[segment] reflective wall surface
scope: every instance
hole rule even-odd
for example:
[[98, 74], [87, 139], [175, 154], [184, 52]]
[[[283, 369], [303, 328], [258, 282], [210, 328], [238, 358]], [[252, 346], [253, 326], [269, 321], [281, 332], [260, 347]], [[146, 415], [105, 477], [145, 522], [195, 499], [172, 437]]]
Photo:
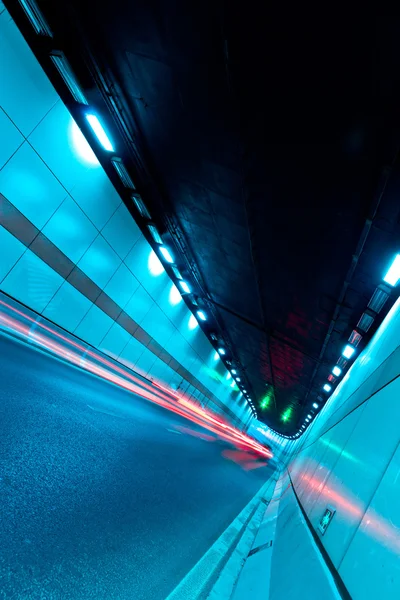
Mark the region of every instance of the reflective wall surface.
[[221, 361], [215, 359], [215, 352], [115, 190], [80, 130], [52, 86], [7, 12], [3, 8], [0, 17], [0, 128], [2, 142], [0, 152], [0, 289], [68, 331], [144, 376], [185, 394], [221, 413], [242, 427], [249, 421], [251, 413], [237, 389], [231, 388]]
[[[400, 505], [400, 426], [400, 300], [398, 300], [367, 347], [349, 371], [305, 436], [297, 443], [289, 469], [296, 492], [314, 528], [353, 598], [357, 599], [376, 598], [394, 599], [400, 597], [400, 519], [398, 509]], [[324, 535], [318, 529], [328, 506], [336, 511]]]

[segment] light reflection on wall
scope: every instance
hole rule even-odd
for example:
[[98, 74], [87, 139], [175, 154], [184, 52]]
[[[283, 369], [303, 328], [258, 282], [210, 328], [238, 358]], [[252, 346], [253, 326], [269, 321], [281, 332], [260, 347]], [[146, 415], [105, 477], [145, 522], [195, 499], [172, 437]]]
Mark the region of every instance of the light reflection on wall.
[[169, 294], [169, 301], [171, 305], [175, 305], [179, 304], [182, 300], [182, 297], [177, 287], [172, 282], [172, 285]]
[[69, 134], [70, 140], [77, 154], [83, 161], [89, 165], [95, 166], [99, 166], [100, 164], [96, 156], [79, 127], [73, 119], [71, 119], [71, 122]]
[[198, 323], [194, 315], [191, 315], [188, 322], [188, 327], [190, 330], [194, 330], [197, 326], [198, 328]]
[[164, 268], [161, 262], [153, 250], [151, 250], [148, 260], [148, 267], [150, 272], [153, 276], [157, 276], [161, 275], [164, 271]]
[[356, 500], [351, 498], [350, 493], [343, 489], [342, 493], [340, 493], [316, 477], [303, 474], [300, 478], [307, 483], [311, 489], [316, 491], [326, 498], [326, 502], [333, 504], [341, 510], [342, 517], [350, 516], [359, 518], [361, 522], [364, 518], [364, 532], [391, 551], [396, 553], [400, 553], [400, 533], [397, 527], [393, 525], [369, 508], [367, 512], [357, 504]]

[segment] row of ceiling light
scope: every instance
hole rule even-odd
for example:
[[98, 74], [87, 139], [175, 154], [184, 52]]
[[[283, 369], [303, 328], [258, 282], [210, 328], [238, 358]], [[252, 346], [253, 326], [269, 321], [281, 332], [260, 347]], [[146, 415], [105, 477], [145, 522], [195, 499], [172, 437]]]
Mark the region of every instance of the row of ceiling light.
[[[192, 295], [192, 287], [189, 282], [184, 279], [175, 264], [174, 256], [170, 249], [165, 245], [156, 227], [151, 221], [151, 216], [141, 197], [137, 192], [134, 184], [121, 158], [116, 156], [111, 156], [111, 163], [125, 188], [131, 191], [131, 197], [141, 217], [148, 221], [147, 229], [155, 244], [155, 248], [160, 259], [169, 265], [182, 295]], [[50, 52], [49, 57], [75, 101], [79, 104], [88, 107], [83, 112], [85, 120], [100, 146], [106, 152], [111, 153], [115, 152], [113, 143], [97, 115], [89, 110], [89, 104], [77, 81], [74, 73], [67, 59], [61, 51], [56, 50]], [[43, 39], [44, 37], [53, 38], [53, 33], [34, 0], [24, 0], [21, 5], [35, 32]], [[231, 368], [229, 372], [234, 379], [250, 406], [253, 416], [257, 416], [255, 407], [247, 391], [241, 383], [241, 379], [236, 370]], [[189, 305], [198, 323], [207, 321], [208, 317], [206, 311], [198, 306], [196, 299], [192, 297]], [[216, 357], [224, 357], [228, 370], [232, 363], [226, 356], [227, 352], [226, 348], [218, 343], [217, 335], [211, 333], [211, 338], [217, 344]]]
[[[400, 254], [396, 254], [389, 269], [383, 279], [383, 283], [377, 287], [368, 305], [367, 309], [361, 317], [356, 328], [366, 333], [372, 324], [376, 316], [383, 307], [390, 294], [391, 288], [394, 288], [400, 280]], [[343, 373], [344, 368], [349, 365], [347, 361], [353, 358], [356, 352], [356, 348], [362, 339], [362, 335], [355, 330], [353, 330], [342, 352], [341, 356], [333, 367], [327, 381], [321, 389], [328, 395], [332, 390], [333, 385], [336, 383]], [[292, 437], [296, 437], [303, 432], [316, 415], [316, 412], [319, 408], [319, 404], [314, 402], [312, 406], [313, 410], [307, 415], [300, 429], [299, 433]]]

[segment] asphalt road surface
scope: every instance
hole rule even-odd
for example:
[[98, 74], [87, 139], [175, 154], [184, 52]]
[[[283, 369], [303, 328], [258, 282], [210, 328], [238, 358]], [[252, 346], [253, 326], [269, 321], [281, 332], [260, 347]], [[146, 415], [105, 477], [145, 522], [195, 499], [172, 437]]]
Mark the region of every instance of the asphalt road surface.
[[65, 363], [0, 334], [0, 598], [14, 599], [79, 600], [163, 600], [201, 557], [271, 475], [273, 469], [265, 467], [247, 471], [234, 461], [223, 457], [223, 443], [208, 442], [197, 434], [203, 430], [176, 415]]

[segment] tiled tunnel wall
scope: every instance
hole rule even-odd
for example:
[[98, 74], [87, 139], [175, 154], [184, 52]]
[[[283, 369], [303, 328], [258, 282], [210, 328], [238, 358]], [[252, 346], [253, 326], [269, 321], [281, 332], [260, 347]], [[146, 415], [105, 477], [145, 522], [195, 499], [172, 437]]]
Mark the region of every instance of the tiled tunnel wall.
[[[296, 444], [289, 468], [295, 491], [316, 532], [354, 600], [373, 598], [398, 599], [400, 595], [400, 445], [400, 298], [369, 344], [348, 372], [306, 435]], [[337, 510], [323, 537], [318, 531], [318, 525], [328, 505]]]
[[7, 12], [0, 4], [0, 289], [62, 327], [143, 375], [185, 393], [242, 426], [250, 420], [250, 412], [243, 398], [226, 377], [227, 373], [221, 361], [215, 359], [215, 352], [188, 309], [114, 188], [67, 110], [47, 78]]

